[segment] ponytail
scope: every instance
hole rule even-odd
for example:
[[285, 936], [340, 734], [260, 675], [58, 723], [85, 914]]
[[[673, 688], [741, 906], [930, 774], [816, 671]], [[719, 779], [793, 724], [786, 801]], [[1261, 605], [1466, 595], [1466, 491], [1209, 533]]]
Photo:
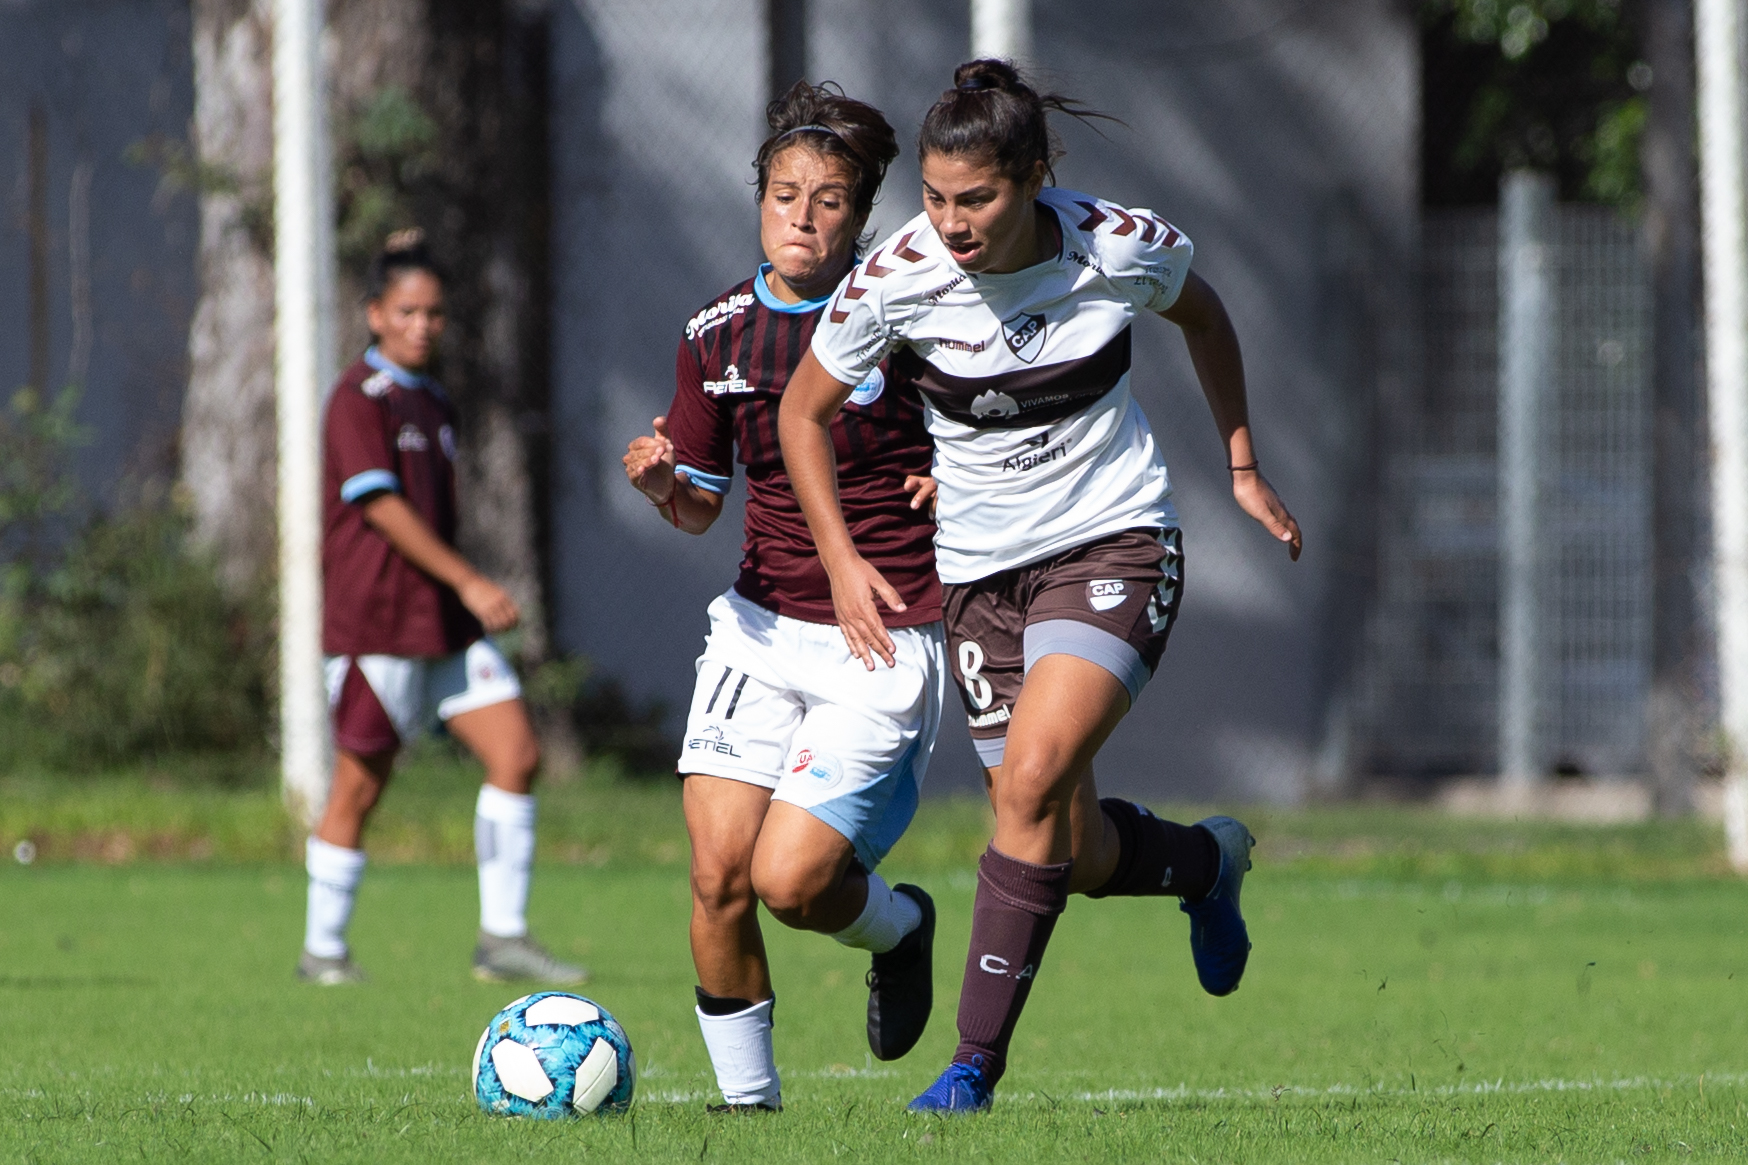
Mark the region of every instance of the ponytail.
[[982, 58], [959, 65], [954, 74], [954, 88], [944, 92], [925, 117], [917, 142], [919, 161], [931, 154], [972, 157], [987, 160], [1003, 175], [1017, 181], [1029, 177], [1040, 162], [1053, 183], [1053, 164], [1064, 152], [1048, 121], [1051, 110], [1089, 123], [1092, 119], [1119, 120], [1060, 94], [1037, 92], [1009, 61]]

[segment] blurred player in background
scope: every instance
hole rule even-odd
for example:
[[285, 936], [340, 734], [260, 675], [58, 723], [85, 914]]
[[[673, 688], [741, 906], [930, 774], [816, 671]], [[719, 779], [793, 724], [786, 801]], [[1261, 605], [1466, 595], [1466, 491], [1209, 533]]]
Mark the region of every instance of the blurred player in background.
[[679, 348], [674, 403], [650, 435], [633, 440], [623, 461], [629, 479], [672, 526], [700, 535], [719, 517], [737, 458], [747, 476], [744, 558], [735, 586], [713, 601], [679, 768], [692, 853], [691, 944], [699, 980], [696, 1011], [725, 1102], [716, 1111], [776, 1110], [782, 1103], [771, 1039], [774, 992], [757, 914], [759, 900], [787, 926], [829, 934], [847, 946], [872, 952], [867, 1034], [873, 1055], [885, 1061], [907, 1053], [923, 1032], [932, 1007], [933, 902], [915, 885], [890, 886], [873, 870], [910, 823], [934, 743], [945, 686], [939, 591], [932, 545], [930, 445], [918, 402], [888, 389], [878, 360], [869, 364], [827, 437], [851, 531], [863, 553], [894, 581], [894, 605], [884, 616], [896, 666], [871, 675], [848, 650], [834, 624], [832, 590], [784, 471], [776, 431], [779, 400], [833, 289], [849, 269], [887, 166], [899, 151], [892, 129], [876, 109], [803, 81], [767, 109], [771, 132], [755, 159], [764, 266], [693, 316]]
[[1239, 821], [1216, 816], [1190, 827], [1161, 820], [1131, 801], [1097, 797], [1091, 760], [1156, 669], [1178, 607], [1183, 582], [1181, 544], [1164, 462], [1129, 386], [1132, 319], [1153, 312], [1180, 326], [1227, 452], [1235, 500], [1298, 557], [1300, 531], [1255, 462], [1240, 351], [1230, 320], [1211, 286], [1190, 272], [1191, 242], [1154, 214], [1045, 185], [1055, 156], [1047, 111], [1085, 115], [1076, 102], [1038, 95], [1006, 62], [966, 63], [926, 118], [918, 140], [926, 210], [849, 274], [786, 393], [781, 422], [784, 454], [832, 583], [838, 620], [850, 645], [872, 668], [893, 655], [880, 610], [899, 597], [881, 569], [862, 554], [834, 494], [829, 425], [867, 371], [888, 358], [891, 376], [921, 391], [937, 448], [939, 555], [950, 654], [996, 814], [996, 833], [982, 860], [959, 1012], [960, 1043], [950, 1068], [910, 1106], [915, 1111], [972, 1111], [987, 1108], [1048, 939], [1070, 893], [1179, 897], [1191, 920], [1192, 955], [1204, 989], [1221, 996], [1237, 988], [1250, 946], [1238, 899], [1254, 839]]
[[375, 343], [340, 378], [328, 399], [324, 421], [324, 652], [337, 751], [332, 786], [322, 819], [306, 846], [309, 883], [305, 946], [297, 969], [302, 978], [330, 986], [358, 981], [363, 974], [350, 958], [345, 935], [366, 858], [360, 847], [364, 825], [388, 782], [398, 750], [438, 718], [486, 767], [475, 818], [481, 924], [472, 970], [483, 981], [534, 979], [563, 985], [585, 982], [584, 970], [556, 960], [528, 936], [525, 915], [534, 847], [535, 800], [530, 792], [540, 758], [514, 670], [485, 633], [511, 630], [519, 621], [518, 607], [501, 587], [482, 576], [453, 547], [457, 525], [455, 409], [436, 381], [425, 374], [444, 326], [442, 277], [417, 230], [393, 235], [372, 265], [366, 315]]

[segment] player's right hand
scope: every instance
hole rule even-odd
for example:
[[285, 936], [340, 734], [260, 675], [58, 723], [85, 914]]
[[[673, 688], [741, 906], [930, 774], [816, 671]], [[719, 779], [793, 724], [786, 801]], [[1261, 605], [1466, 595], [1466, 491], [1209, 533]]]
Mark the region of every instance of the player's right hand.
[[629, 443], [628, 450], [622, 460], [628, 480], [654, 504], [665, 505], [673, 498], [675, 486], [675, 450], [667, 432], [667, 417], [659, 416], [653, 419], [654, 436], [639, 436]]
[[889, 668], [895, 666], [895, 647], [876, 606], [876, 595], [892, 611], [903, 611], [907, 607], [897, 592], [874, 567], [859, 555], [854, 555], [835, 568], [827, 566], [832, 585], [834, 612], [840, 629], [851, 652], [871, 671], [875, 669], [874, 658], [876, 654]]
[[504, 632], [516, 626], [520, 618], [519, 609], [514, 601], [505, 590], [488, 579], [477, 575], [457, 588], [457, 593], [464, 606], [479, 619], [486, 632], [493, 634]]

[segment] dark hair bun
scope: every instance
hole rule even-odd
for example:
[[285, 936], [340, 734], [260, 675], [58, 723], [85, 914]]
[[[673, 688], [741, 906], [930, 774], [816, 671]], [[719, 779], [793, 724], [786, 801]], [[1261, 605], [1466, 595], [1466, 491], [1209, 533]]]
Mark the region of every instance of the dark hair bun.
[[1003, 60], [990, 58], [974, 60], [960, 65], [955, 70], [953, 79], [955, 90], [970, 91], [993, 89], [1016, 93], [1031, 91], [1011, 63]]
[[1048, 178], [1054, 181], [1053, 164], [1063, 153], [1047, 116], [1054, 110], [1084, 121], [1091, 119], [1118, 120], [1055, 92], [1040, 94], [1009, 61], [989, 58], [965, 62], [954, 70], [954, 88], [945, 91], [926, 115], [918, 137], [919, 160], [931, 154], [971, 157], [988, 162], [1006, 177], [1020, 182], [1030, 177], [1041, 163]]
[[418, 226], [392, 232], [383, 243], [382, 254], [389, 256], [396, 256], [426, 251], [426, 236], [424, 230]]
[[424, 271], [441, 283], [446, 282], [444, 273], [431, 254], [423, 228], [413, 227], [394, 231], [386, 238], [380, 251], [370, 264], [366, 296], [367, 300], [379, 300], [394, 282], [403, 275], [414, 271]]

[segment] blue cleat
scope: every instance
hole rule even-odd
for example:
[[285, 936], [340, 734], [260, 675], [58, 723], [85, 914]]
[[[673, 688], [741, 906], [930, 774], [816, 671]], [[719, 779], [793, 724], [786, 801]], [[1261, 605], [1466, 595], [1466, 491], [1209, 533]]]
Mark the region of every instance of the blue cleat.
[[1240, 892], [1245, 873], [1251, 868], [1250, 849], [1257, 843], [1245, 825], [1229, 816], [1214, 816], [1197, 822], [1214, 836], [1221, 854], [1219, 873], [1211, 890], [1197, 902], [1181, 901], [1181, 909], [1190, 916], [1192, 954], [1200, 983], [1210, 995], [1225, 996], [1236, 990], [1245, 971], [1251, 945], [1240, 908]]
[[908, 1112], [958, 1115], [987, 1111], [992, 1104], [994, 1084], [986, 1078], [981, 1065], [982, 1056], [977, 1056], [972, 1064], [951, 1063], [935, 1082], [907, 1106]]

